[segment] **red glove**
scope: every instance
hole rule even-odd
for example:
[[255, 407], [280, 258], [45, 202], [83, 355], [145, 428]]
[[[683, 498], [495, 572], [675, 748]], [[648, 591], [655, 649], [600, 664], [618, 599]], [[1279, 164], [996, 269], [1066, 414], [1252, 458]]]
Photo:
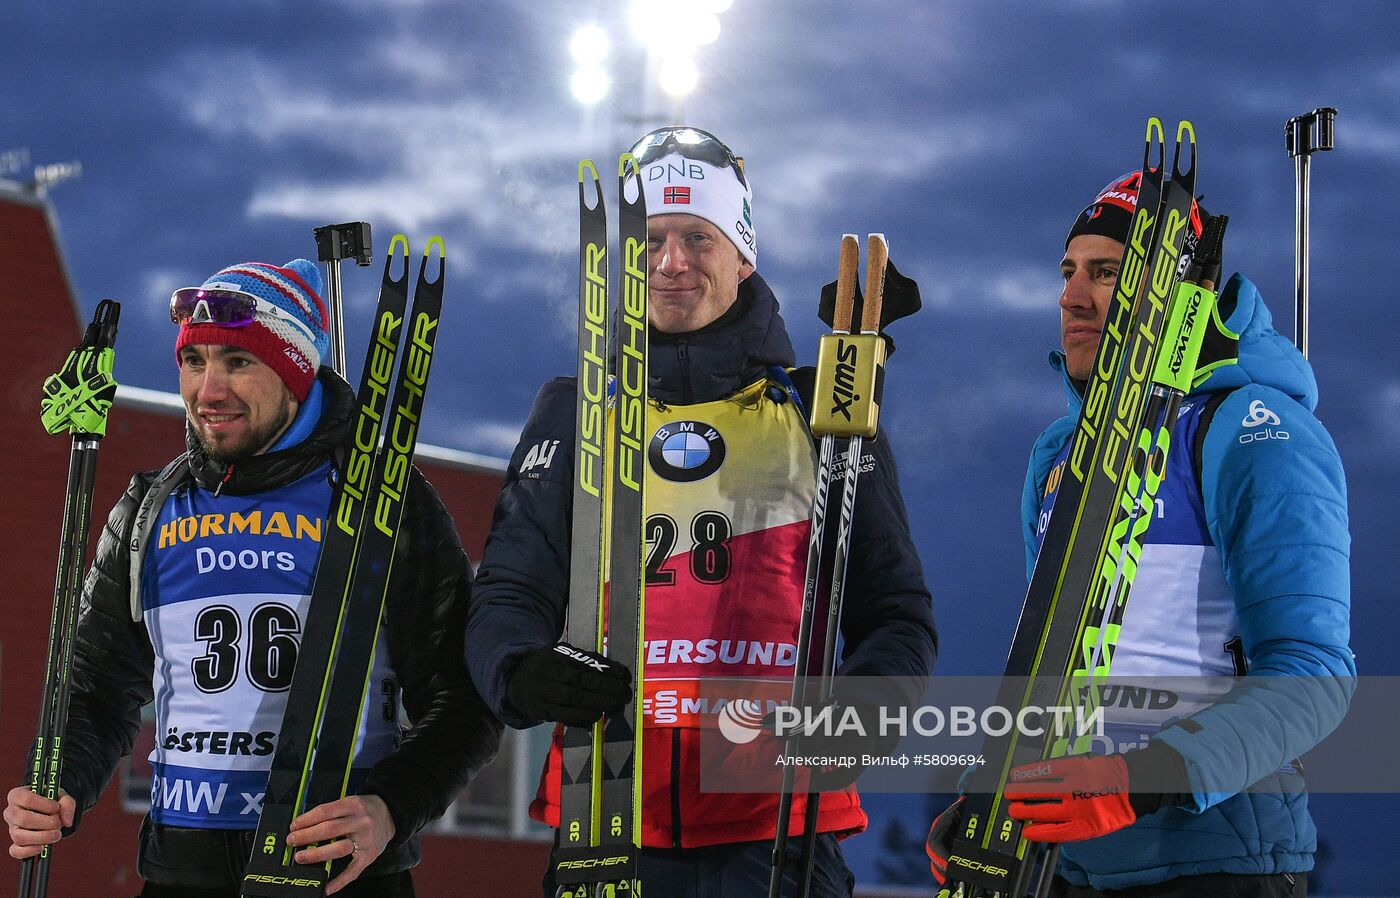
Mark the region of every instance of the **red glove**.
[[935, 818], [926, 842], [926, 851], [930, 859], [932, 875], [938, 885], [945, 885], [948, 857], [951, 852], [955, 831], [960, 828], [962, 823], [963, 797], [959, 797], [956, 801]]
[[1043, 842], [1064, 842], [1090, 839], [1125, 828], [1138, 818], [1130, 803], [1127, 765], [1121, 755], [1081, 755], [1042, 761], [1014, 768], [1004, 791], [1010, 817], [1029, 823], [1020, 834], [1027, 839]]

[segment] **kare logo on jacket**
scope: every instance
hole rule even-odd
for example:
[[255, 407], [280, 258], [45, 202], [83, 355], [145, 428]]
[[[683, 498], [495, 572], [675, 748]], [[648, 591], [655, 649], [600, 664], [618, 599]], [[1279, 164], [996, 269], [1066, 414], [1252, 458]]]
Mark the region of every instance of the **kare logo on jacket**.
[[713, 474], [722, 466], [726, 455], [726, 446], [721, 434], [711, 425], [696, 421], [681, 421], [658, 428], [648, 447], [648, 459], [653, 471], [666, 480], [683, 483], [700, 481]]

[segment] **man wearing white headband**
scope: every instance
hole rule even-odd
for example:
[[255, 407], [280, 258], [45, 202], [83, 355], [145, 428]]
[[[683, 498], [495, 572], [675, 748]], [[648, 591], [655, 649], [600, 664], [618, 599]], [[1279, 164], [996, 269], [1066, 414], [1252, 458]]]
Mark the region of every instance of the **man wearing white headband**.
[[[650, 295], [649, 312], [653, 327], [666, 334], [699, 330], [723, 315], [738, 299], [738, 285], [754, 272], [757, 260], [757, 243], [751, 213], [752, 193], [744, 178], [741, 163], [725, 150], [722, 157], [698, 151], [707, 141], [679, 142], [673, 129], [665, 129], [661, 143], [647, 143], [653, 136], [643, 139], [637, 156], [641, 165], [648, 218]], [[693, 129], [683, 129], [698, 136], [704, 134]], [[714, 140], [713, 151], [723, 146]]]
[[[651, 699], [642, 723], [640, 879], [648, 894], [753, 895], [767, 893], [778, 800], [775, 794], [720, 794], [700, 790], [700, 716], [667, 712], [667, 702], [695, 700], [707, 679], [743, 676], [789, 681], [793, 675], [816, 466], [816, 451], [805, 421], [815, 371], [798, 367], [775, 296], [756, 271], [757, 247], [752, 191], [741, 162], [718, 139], [696, 128], [672, 126], [647, 134], [632, 150], [642, 176], [648, 213], [649, 335], [646, 499], [651, 550], [646, 587], [644, 676]], [[467, 631], [467, 664], [489, 706], [508, 724], [522, 729], [546, 720], [583, 727], [622, 707], [632, 696], [632, 671], [617, 662], [560, 642], [568, 598], [569, 516], [573, 476], [575, 380], [561, 377], [542, 388], [513, 456], [481, 567]], [[932, 665], [935, 644], [930, 599], [908, 530], [888, 441], [882, 438], [862, 456], [861, 496], [856, 502], [843, 627], [845, 658], [840, 675], [922, 677]], [[830, 784], [819, 805], [812, 896], [850, 896], [854, 883], [837, 841], [867, 826], [852, 776]], [[560, 731], [558, 727], [531, 816], [557, 827], [560, 819]], [[806, 802], [798, 795], [791, 819], [802, 821]], [[783, 894], [796, 894], [792, 862]], [[555, 895], [552, 871], [546, 874], [544, 894]], [[789, 842], [794, 859], [805, 840]], [[555, 446], [544, 459], [537, 446]]]

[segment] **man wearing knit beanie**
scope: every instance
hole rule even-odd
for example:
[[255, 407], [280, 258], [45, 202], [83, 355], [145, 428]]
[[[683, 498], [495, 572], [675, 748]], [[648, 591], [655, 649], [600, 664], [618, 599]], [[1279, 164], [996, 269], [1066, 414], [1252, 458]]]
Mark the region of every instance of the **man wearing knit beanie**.
[[[647, 134], [632, 149], [642, 179], [648, 215], [649, 339], [645, 488], [649, 532], [658, 533], [646, 576], [646, 680], [689, 702], [717, 676], [791, 678], [803, 596], [809, 519], [816, 483], [816, 451], [804, 419], [812, 400], [814, 369], [799, 367], [775, 295], [758, 272], [754, 192], [742, 162], [719, 139], [697, 128], [676, 125]], [[545, 720], [584, 727], [629, 701], [634, 666], [560, 641], [569, 597], [569, 500], [573, 471], [575, 381], [554, 380], [542, 387], [513, 456], [476, 585], [465, 651], [477, 687], [503, 721], [521, 729]], [[724, 760], [701, 752], [702, 715], [639, 714], [642, 736], [639, 880], [644, 894], [753, 895], [766, 893], [778, 813], [777, 794], [729, 795], [702, 791], [701, 768]], [[846, 642], [842, 675], [909, 680], [926, 675], [935, 654], [931, 602], [908, 530], [888, 438], [881, 438], [861, 457], [862, 495], [854, 524], [843, 625]], [[837, 838], [863, 830], [867, 822], [851, 777], [826, 784], [813, 840], [813, 898], [847, 898], [853, 886]], [[561, 824], [562, 738], [558, 729], [531, 816], [558, 828]], [[784, 896], [796, 895], [798, 864], [785, 866]], [[768, 647], [767, 658], [746, 657], [733, 646]], [[556, 894], [553, 866], [547, 870], [543, 893]], [[805, 797], [797, 796], [792, 820], [804, 820]], [[805, 840], [793, 838], [788, 853], [794, 860]]]
[[[155, 781], [149, 818], [141, 829], [137, 871], [145, 881], [142, 898], [236, 898], [243, 883], [307, 615], [336, 478], [357, 417], [357, 398], [342, 377], [319, 364], [328, 351], [328, 321], [318, 266], [301, 258], [280, 266], [252, 261], [221, 269], [199, 286], [176, 290], [170, 302], [189, 450], [160, 470], [138, 474], [110, 516], [84, 589], [71, 672], [72, 694], [60, 801], [50, 801], [20, 787], [9, 792], [7, 812], [14, 857], [30, 856], [76, 827], [136, 738], [143, 706], [153, 703], [157, 738], [149, 758]], [[427, 481], [412, 468], [370, 678], [376, 700], [364, 703], [345, 798], [324, 801], [293, 819], [286, 841], [301, 865], [334, 864], [326, 892], [346, 898], [400, 898], [414, 894], [410, 871], [421, 855], [417, 833], [445, 810], [498, 747], [501, 727], [473, 689], [461, 655], [461, 629], [470, 596], [471, 568], [450, 516]], [[397, 707], [412, 717], [411, 732], [400, 731]], [[328, 698], [359, 708], [360, 694]]]
[[212, 275], [200, 287], [177, 290], [172, 299], [172, 318], [180, 325], [175, 348], [180, 367], [181, 392], [192, 430], [211, 457], [230, 462], [267, 449], [285, 431], [312, 390], [320, 360], [330, 350], [326, 307], [320, 296], [323, 281], [316, 264], [298, 258], [281, 267], [253, 262], [230, 266]]
[[[1326, 736], [1346, 713], [1356, 669], [1348, 646], [1349, 588], [1346, 495], [1342, 467], [1331, 439], [1313, 414], [1317, 385], [1304, 357], [1272, 328], [1270, 314], [1253, 283], [1235, 273], [1220, 291], [1219, 306], [1225, 329], [1239, 335], [1237, 363], [1217, 366], [1187, 395], [1171, 428], [1168, 457], [1111, 663], [1114, 677], [1194, 684], [1164, 709], [1140, 713], [1107, 707], [1103, 728], [1110, 738], [1089, 754], [1052, 759], [1016, 770], [1005, 794], [1009, 815], [1024, 822], [1024, 838], [1062, 845], [1051, 895], [1057, 898], [1187, 898], [1197, 895], [1294, 898], [1305, 894], [1317, 839], [1297, 758]], [[1035, 443], [1021, 501], [1029, 577], [1056, 500], [1115, 286], [1138, 197], [1140, 174], [1135, 170], [1111, 182], [1074, 218], [1060, 263], [1061, 350], [1050, 355], [1069, 397], [1068, 414], [1051, 424]], [[926, 844], [935, 880], [944, 883], [953, 840], [961, 829], [961, 804], [957, 802], [936, 819]], [[1193, 202], [1185, 255], [1192, 253], [1206, 214]], [[1259, 690], [1266, 683], [1289, 694], [1271, 702]]]
[[[1094, 200], [1077, 215], [1066, 238], [1065, 254], [1060, 267], [1066, 285], [1061, 297], [1062, 339], [1067, 371], [1074, 380], [1087, 381], [1116, 281], [1117, 271], [1136, 206], [1141, 176], [1135, 169], [1117, 178], [1100, 190]], [[1191, 255], [1203, 230], [1204, 209], [1193, 199], [1184, 254]]]

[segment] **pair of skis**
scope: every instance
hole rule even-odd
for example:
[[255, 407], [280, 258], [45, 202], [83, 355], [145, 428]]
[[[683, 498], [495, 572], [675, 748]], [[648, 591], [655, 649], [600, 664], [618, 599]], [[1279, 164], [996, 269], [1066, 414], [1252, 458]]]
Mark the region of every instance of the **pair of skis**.
[[[1002, 708], [1075, 707], [1089, 720], [1098, 700], [1098, 687], [1108, 675], [1156, 495], [1165, 473], [1171, 434], [1182, 398], [1208, 369], [1233, 358], [1201, 359], [1202, 340], [1210, 330], [1229, 338], [1214, 308], [1226, 217], [1212, 218], [1189, 265], [1182, 259], [1195, 188], [1196, 154], [1194, 127], [1186, 121], [1179, 122], [1171, 178], [1165, 181], [1165, 135], [1160, 119], [1150, 118], [1137, 205], [1083, 404], [1008, 659], [998, 702]], [[1047, 893], [1058, 851], [1020, 839], [1021, 822], [1009, 818], [1002, 792], [1013, 766], [1089, 750], [1092, 734], [1073, 730], [1029, 738], [1014, 731], [1003, 737], [988, 737], [982, 752], [986, 762], [974, 775], [964, 805], [962, 830], [948, 860], [948, 880], [939, 898], [1017, 897]]]
[[[832, 333], [821, 338], [809, 423], [814, 436], [820, 436], [816, 490], [813, 499], [791, 707], [821, 706], [831, 700], [854, 507], [864, 439], [876, 438], [886, 345], [879, 333], [888, 250], [883, 234], [868, 234], [866, 286], [859, 333], [852, 332], [859, 248], [857, 235], [842, 235]], [[782, 891], [795, 785], [796, 768], [785, 764], [779, 799], [778, 817], [772, 854], [769, 898], [778, 898]], [[806, 792], [802, 847], [796, 875], [799, 897], [809, 895], [813, 865], [820, 792]], [[813, 697], [809, 682], [810, 654], [821, 583], [829, 582], [825, 636], [816, 692]], [[825, 557], [827, 504], [832, 487], [839, 478], [842, 488], [837, 538], [830, 557]], [[800, 734], [790, 734], [785, 739], [784, 755], [798, 754]], [[844, 470], [834, 468], [837, 438], [845, 439]]]
[[[50, 435], [68, 431], [72, 439], [40, 714], [27, 785], [34, 794], [58, 801], [63, 761], [62, 753], [71, 693], [70, 674], [85, 565], [99, 442], [105, 434], [107, 418], [117, 385], [113, 378], [114, 346], [121, 306], [113, 300], [102, 300], [78, 347], [69, 354], [61, 371], [46, 380], [41, 408], [43, 424]], [[43, 898], [47, 893], [52, 846], [45, 846], [38, 855], [21, 861], [18, 898]]]
[[[577, 390], [570, 587], [564, 641], [620, 661], [634, 671], [635, 701], [591, 727], [565, 727], [562, 734], [559, 842], [551, 860], [560, 898], [611, 898], [638, 894], [637, 855], [640, 844], [644, 586], [643, 493], [647, 431], [647, 218], [640, 172], [632, 155], [623, 154], [618, 165], [620, 216], [618, 232], [621, 286], [612, 327], [607, 221], [601, 182], [595, 164], [586, 160], [579, 163], [580, 267]], [[608, 373], [609, 348], [615, 343], [612, 374]]]
[[357, 398], [358, 410], [348, 454], [337, 478], [294, 673], [272, 763], [252, 853], [241, 887], [241, 895], [263, 898], [300, 898], [323, 895], [331, 864], [297, 864], [286, 839], [292, 820], [303, 812], [345, 796], [409, 482], [441, 312], [445, 267], [442, 238], [431, 238], [421, 261], [410, 312], [408, 308], [409, 244], [402, 234], [392, 237]]

